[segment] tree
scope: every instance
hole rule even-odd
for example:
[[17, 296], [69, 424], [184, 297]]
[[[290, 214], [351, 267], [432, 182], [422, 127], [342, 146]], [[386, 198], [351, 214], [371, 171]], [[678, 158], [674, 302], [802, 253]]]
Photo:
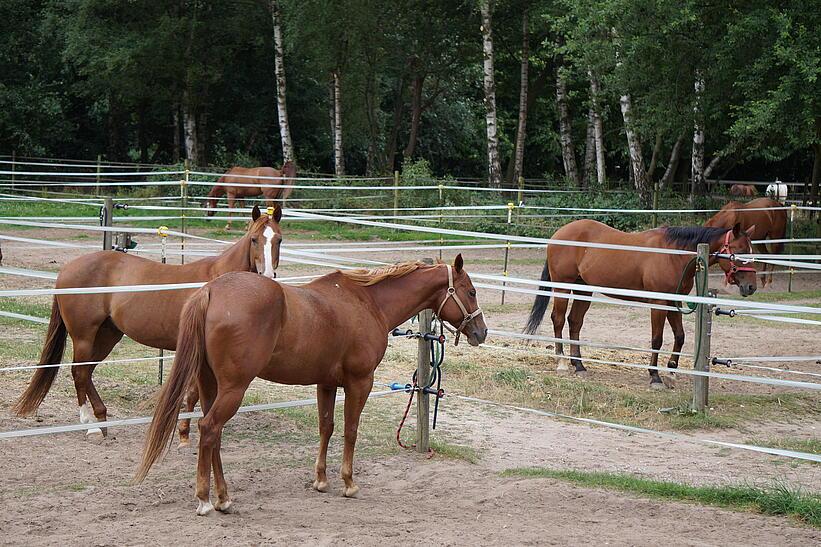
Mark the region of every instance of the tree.
[[521, 59], [519, 105], [519, 112], [514, 153], [514, 162], [512, 182], [518, 180], [522, 175], [524, 159], [524, 153], [528, 107], [529, 53], [529, 29], [528, 14], [527, 7], [523, 10], [522, 17], [522, 38]]
[[278, 117], [280, 133], [282, 144], [283, 158], [283, 162], [294, 161], [294, 155], [290, 127], [288, 121], [286, 98], [286, 78], [284, 66], [284, 58], [280, 8], [278, 0], [271, 0], [270, 3], [273, 25], [274, 52], [275, 62], [277, 106]]
[[493, 0], [481, 0], [480, 4], [482, 24], [481, 28], [483, 40], [483, 72], [486, 119], [488, 166], [488, 182], [491, 187], [501, 187], [501, 171], [498, 146], [496, 100], [492, 25]]

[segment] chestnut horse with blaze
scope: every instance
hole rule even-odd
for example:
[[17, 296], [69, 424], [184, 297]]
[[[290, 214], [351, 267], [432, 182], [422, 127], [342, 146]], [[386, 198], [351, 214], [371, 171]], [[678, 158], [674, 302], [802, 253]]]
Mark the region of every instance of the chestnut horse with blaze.
[[[244, 207], [244, 199], [261, 195], [265, 197], [268, 207], [274, 207], [274, 200], [282, 199], [283, 203], [289, 196], [293, 190], [290, 179], [296, 177], [296, 167], [292, 160], [284, 163], [280, 171], [270, 167], [257, 167], [253, 168], [233, 167], [217, 180], [217, 184], [207, 193], [206, 206], [210, 209], [206, 212], [206, 216], [214, 216], [218, 198], [226, 195], [229, 209], [227, 223], [225, 229], [230, 229], [231, 218], [236, 201], [242, 201]], [[282, 187], [269, 187], [273, 185]]]
[[[751, 236], [753, 240], [773, 239], [777, 240], [785, 238], [787, 225], [787, 213], [782, 203], [765, 197], [756, 199], [746, 203], [742, 203], [734, 201], [729, 202], [718, 212], [705, 222], [705, 226], [726, 228], [730, 228], [738, 223], [744, 231], [754, 226]], [[782, 254], [784, 247], [783, 242], [769, 244], [759, 243], [753, 246], [757, 253], [766, 254]], [[762, 286], [772, 282], [772, 265], [764, 263], [763, 270], [761, 277]], [[770, 274], [766, 275], [769, 268]]]
[[[667, 293], [688, 294], [694, 285], [696, 263], [691, 254], [670, 254], [548, 244], [546, 262], [541, 277], [542, 281], [580, 284], [578, 290], [539, 287], [544, 291], [591, 296], [592, 292], [582, 287], [589, 285]], [[554, 239], [561, 240], [695, 251], [698, 243], [708, 243], [711, 254], [737, 254], [750, 252], [753, 226], [744, 232], [738, 224], [729, 229], [702, 227], [665, 227], [634, 233], [626, 233], [594, 220], [578, 220], [565, 225], [554, 234]], [[680, 311], [651, 309], [652, 345], [654, 351], [662, 347], [665, 318], [669, 323], [675, 335], [673, 352], [668, 363], [668, 368], [676, 368], [685, 337]], [[710, 264], [717, 262], [727, 275], [728, 281], [738, 286], [742, 296], [749, 296], [756, 291], [756, 277], [753, 269], [723, 258], [711, 257]], [[578, 341], [584, 318], [592, 302], [574, 299], [569, 315], [570, 340]], [[548, 307], [550, 296], [537, 295], [524, 331], [530, 335], [536, 332]], [[562, 338], [569, 298], [556, 297], [551, 315], [555, 338]], [[571, 343], [571, 360], [577, 374], [586, 371], [581, 361], [580, 345]], [[675, 307], [675, 302], [667, 300], [620, 297], [613, 297]], [[657, 370], [650, 370], [651, 388], [664, 387]], [[560, 356], [558, 370], [569, 370], [565, 359]], [[652, 353], [651, 366], [657, 366], [659, 353]], [[556, 353], [563, 356], [563, 343], [556, 342]]]
[[[61, 363], [68, 334], [73, 339], [73, 363], [104, 360], [124, 335], [140, 343], [151, 347], [172, 350], [176, 349], [179, 318], [184, 304], [195, 289], [89, 294], [63, 294], [54, 296], [46, 340], [39, 363], [43, 365]], [[56, 282], [56, 288], [205, 282], [231, 271], [251, 271], [273, 278], [279, 259], [281, 209], [277, 206], [271, 219], [255, 206], [247, 233], [219, 256], [206, 258], [183, 265], [165, 264], [117, 251], [101, 251], [75, 259], [62, 268]], [[107, 410], [92, 380], [95, 364], [71, 366], [78, 401], [81, 424], [107, 420]], [[48, 393], [60, 367], [55, 366], [36, 369], [29, 385], [14, 406], [17, 415], [28, 415], [35, 412]], [[87, 430], [87, 436], [101, 440], [106, 432], [97, 428]], [[189, 394], [189, 409], [193, 408], [197, 395], [195, 390]], [[186, 427], [180, 427], [181, 442], [187, 442], [188, 431]]]
[[[327, 491], [326, 454], [333, 427], [335, 399], [338, 387], [344, 388], [344, 448], [341, 469], [345, 496], [355, 496], [359, 490], [353, 479], [353, 457], [360, 416], [374, 383], [374, 371], [386, 353], [388, 332], [424, 309], [438, 309], [439, 317], [455, 326], [475, 346], [483, 343], [488, 332], [472, 284], [459, 254], [453, 264], [426, 265], [415, 261], [373, 270], [334, 271], [303, 286], [289, 286], [246, 273], [229, 273], [200, 288], [187, 303], [180, 320], [178, 347], [169, 381], [164, 386], [147, 436], [141, 464], [134, 479], [141, 482], [171, 439], [187, 384], [198, 382], [204, 416], [200, 421], [196, 495], [199, 501], [197, 515], [206, 515], [213, 509], [230, 512], [231, 504], [220, 458], [221, 437], [224, 425], [236, 412], [251, 381], [257, 377], [278, 383], [302, 385], [316, 384], [320, 440], [313, 486], [319, 492]], [[210, 479], [212, 468], [218, 501], [212, 506], [210, 499]]]

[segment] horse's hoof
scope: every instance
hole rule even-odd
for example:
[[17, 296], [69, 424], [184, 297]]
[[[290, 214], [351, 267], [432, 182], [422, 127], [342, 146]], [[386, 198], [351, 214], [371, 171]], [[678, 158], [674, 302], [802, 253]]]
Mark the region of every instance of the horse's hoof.
[[582, 378], [586, 378], [588, 375], [588, 371], [586, 370], [576, 370], [575, 373], [576, 376]]
[[219, 502], [218, 501], [214, 508], [224, 514], [238, 514], [238, 511], [231, 500], [229, 500], [224, 503]]
[[655, 381], [650, 383], [650, 389], [653, 390], [664, 390], [665, 388], [664, 384], [659, 381]]
[[226, 224], [224, 228], [225, 231], [230, 231], [231, 227], [230, 224]]
[[190, 441], [189, 437], [184, 439], [180, 439], [178, 446], [178, 449], [186, 449], [190, 447]]
[[321, 481], [315, 480], [312, 485], [313, 487], [316, 491], [324, 493], [328, 491], [328, 482], [326, 481]]
[[213, 511], [214, 507], [210, 501], [198, 499], [198, 507], [196, 513], [199, 516], [206, 516]]
[[357, 498], [360, 491], [360, 488], [356, 485], [354, 485], [350, 487], [345, 487], [344, 491], [343, 493], [344, 497], [351, 498]]
[[556, 368], [557, 372], [566, 372], [570, 370], [569, 361], [568, 359], [564, 358], [558, 358], [558, 363]]
[[96, 444], [100, 444], [104, 441], [105, 437], [103, 431], [99, 428], [96, 428], [87, 430], [86, 435], [86, 440], [92, 443]]

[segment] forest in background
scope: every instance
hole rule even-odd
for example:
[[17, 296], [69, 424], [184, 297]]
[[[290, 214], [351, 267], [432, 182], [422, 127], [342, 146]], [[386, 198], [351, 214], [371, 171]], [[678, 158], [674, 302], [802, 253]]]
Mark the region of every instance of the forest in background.
[[385, 174], [421, 158], [435, 174], [487, 180], [492, 184], [512, 184], [518, 174], [578, 186], [602, 184], [604, 180], [629, 181], [645, 204], [654, 183], [700, 194], [708, 178], [815, 181], [816, 192], [821, 169], [821, 31], [821, 6], [817, 1], [571, 0], [413, 0], [389, 2], [370, 0], [249, 0], [210, 2], [203, 0], [0, 0], [0, 153], [39, 156], [171, 164], [187, 157], [194, 165], [280, 165], [285, 155], [295, 157], [301, 169], [352, 174]]

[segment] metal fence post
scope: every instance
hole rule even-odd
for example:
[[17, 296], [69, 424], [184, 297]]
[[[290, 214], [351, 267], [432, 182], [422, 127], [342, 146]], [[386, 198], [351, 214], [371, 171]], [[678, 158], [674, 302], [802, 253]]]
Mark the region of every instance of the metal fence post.
[[[698, 371], [709, 372], [711, 326], [712, 322], [711, 306], [707, 304], [697, 304], [694, 343], [695, 347], [694, 360], [694, 369]], [[703, 297], [709, 296], [707, 270], [709, 263], [709, 244], [699, 244], [697, 248], [696, 279], [697, 295]], [[708, 407], [709, 378], [705, 376], [693, 376], [693, 410], [697, 412], [704, 412]], [[698, 280], [699, 275], [704, 277], [705, 283], [699, 287]]]
[[[112, 225], [112, 217], [114, 209], [113, 199], [110, 197], [106, 197], [103, 210], [101, 214], [101, 225], [105, 228], [110, 228]], [[103, 231], [103, 250], [112, 250], [112, 239], [113, 235], [110, 230]]]
[[[790, 211], [790, 239], [794, 240], [795, 213], [797, 209], [797, 204], [792, 204]], [[792, 292], [793, 277], [795, 269], [794, 266], [791, 265], [789, 269], [788, 286], [788, 292]], [[793, 251], [794, 244], [792, 241], [788, 244], [789, 246], [789, 254], [792, 255]]]
[[520, 176], [518, 180], [518, 185], [517, 204], [521, 205], [523, 202], [523, 195], [525, 180], [523, 176]]
[[100, 196], [101, 167], [101, 155], [99, 154], [97, 155], [96, 172], [96, 178], [95, 195]]
[[[418, 452], [428, 453], [430, 448], [429, 429], [429, 414], [430, 406], [429, 395], [420, 389], [427, 385], [430, 378], [430, 355], [429, 342], [421, 336], [418, 340], [417, 371], [417, 385], [421, 387], [417, 394], [417, 431], [416, 448]], [[431, 331], [433, 310], [427, 309], [419, 313], [419, 332], [425, 334]]]
[[[504, 254], [504, 259], [503, 276], [507, 278], [508, 274], [509, 254], [511, 246], [511, 242], [508, 240], [505, 247]], [[512, 222], [512, 213], [514, 209], [514, 203], [510, 202], [507, 204], [508, 210], [507, 223], [509, 228]], [[504, 305], [505, 301], [505, 291], [503, 290], [501, 294], [501, 304]], [[506, 281], [503, 281], [502, 285], [506, 287]]]
[[11, 177], [11, 185], [13, 191], [15, 188], [15, 184], [16, 150], [12, 150], [11, 172], [12, 170]]
[[[442, 207], [444, 206], [443, 189], [444, 184], [440, 183], [438, 186], [439, 196], [439, 228], [441, 231], [443, 221], [442, 214], [443, 212]], [[439, 260], [442, 261], [442, 247], [444, 244], [443, 236], [440, 232], [439, 247], [440, 245], [439, 254]]]

